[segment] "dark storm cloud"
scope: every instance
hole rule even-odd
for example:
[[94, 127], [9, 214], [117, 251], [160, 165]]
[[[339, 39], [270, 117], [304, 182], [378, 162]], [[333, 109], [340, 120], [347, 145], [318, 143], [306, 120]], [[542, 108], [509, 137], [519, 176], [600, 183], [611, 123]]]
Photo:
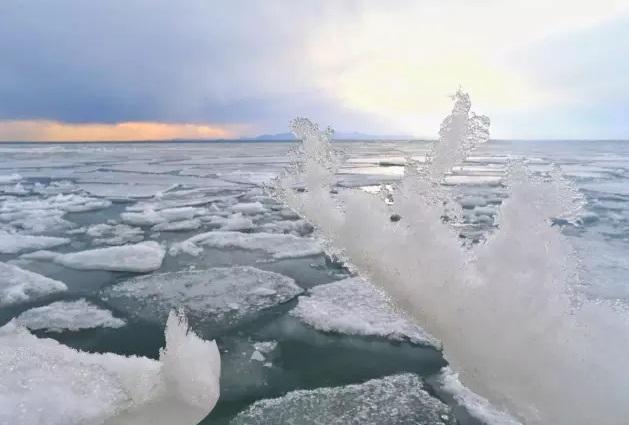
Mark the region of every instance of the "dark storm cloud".
[[50, 119], [68, 122], [168, 121], [177, 122], [248, 122], [256, 120], [285, 121], [295, 112], [306, 107], [323, 112], [337, 109], [329, 100], [309, 88], [295, 63], [305, 30], [315, 24], [316, 4], [301, 4], [298, 11], [288, 2], [243, 2], [139, 0], [84, 1], [80, 0], [34, 1], [8, 1], [0, 3], [0, 119]]

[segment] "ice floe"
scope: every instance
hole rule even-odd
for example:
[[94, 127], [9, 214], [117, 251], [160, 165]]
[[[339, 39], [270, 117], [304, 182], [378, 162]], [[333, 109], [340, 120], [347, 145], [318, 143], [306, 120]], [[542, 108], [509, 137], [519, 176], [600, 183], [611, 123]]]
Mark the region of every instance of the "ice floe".
[[252, 267], [230, 267], [226, 268], [212, 268], [204, 270], [184, 271], [150, 275], [134, 278], [105, 289], [102, 296], [104, 300], [115, 307], [149, 320], [163, 320], [172, 308], [184, 307], [187, 314], [196, 319], [222, 326], [229, 326], [256, 315], [259, 311], [291, 300], [304, 291], [290, 278], [277, 273], [262, 270]]
[[190, 220], [194, 217], [206, 213], [205, 209], [189, 207], [182, 207], [180, 208], [174, 208], [158, 210], [147, 209], [147, 210], [140, 212], [126, 212], [121, 214], [122, 221], [128, 224], [139, 226], [153, 226], [157, 224], [177, 221]]
[[58, 237], [38, 236], [20, 234], [16, 233], [11, 233], [0, 231], [0, 254], [17, 254], [22, 252], [52, 248], [70, 243], [70, 239]]
[[61, 332], [66, 330], [73, 331], [84, 329], [90, 329], [99, 327], [108, 328], [118, 328], [125, 325], [125, 321], [121, 319], [114, 317], [110, 311], [96, 306], [83, 299], [73, 301], [58, 301], [45, 306], [30, 309], [20, 314], [16, 319], [17, 323], [32, 330], [38, 330], [42, 329], [53, 332]]
[[95, 245], [120, 245], [141, 242], [144, 238], [144, 232], [142, 229], [122, 224], [114, 224], [100, 223], [102, 224], [91, 225], [86, 231], [87, 235], [93, 238], [92, 243]]
[[239, 212], [230, 216], [226, 218], [221, 226], [222, 230], [232, 231], [247, 230], [254, 228], [255, 226], [253, 222], [250, 218], [243, 216], [243, 214]]
[[164, 231], [184, 231], [195, 230], [201, 227], [202, 223], [199, 219], [194, 218], [194, 219], [185, 220], [169, 222], [159, 223], [152, 227], [152, 230], [157, 232]]
[[232, 212], [245, 214], [248, 215], [253, 215], [262, 214], [266, 212], [267, 210], [262, 203], [258, 202], [244, 202], [242, 203], [238, 203], [234, 205], [229, 208]]
[[50, 294], [67, 290], [67, 286], [63, 282], [57, 281], [33, 272], [22, 269], [14, 265], [0, 262], [0, 306], [3, 306], [32, 300]]
[[216, 248], [234, 248], [248, 250], [258, 250], [266, 252], [276, 259], [289, 258], [295, 258], [316, 255], [322, 253], [322, 248], [319, 242], [312, 238], [307, 238], [299, 237], [289, 234], [259, 233], [244, 233], [232, 231], [213, 231], [196, 235], [182, 242], [176, 243], [171, 246], [169, 252], [172, 255], [178, 255], [181, 251], [193, 255], [198, 255], [202, 250], [202, 246], [208, 246]]
[[362, 278], [349, 278], [327, 284], [317, 286], [309, 290], [308, 295], [299, 296], [298, 305], [291, 311], [292, 315], [317, 329], [327, 332], [333, 332], [356, 335], [377, 336], [399, 341], [408, 341], [418, 344], [428, 344], [438, 346], [439, 342], [414, 323], [395, 310], [384, 293]]
[[262, 353], [267, 354], [274, 350], [275, 350], [276, 346], [277, 348], [278, 342], [273, 340], [271, 341], [263, 341], [255, 342], [253, 345], [256, 351], [258, 351]]
[[65, 211], [50, 209], [43, 209], [41, 210], [17, 210], [10, 212], [0, 213], [0, 222], [5, 222], [14, 230], [27, 232], [32, 234], [36, 234], [65, 231], [75, 226], [74, 224], [62, 218], [65, 214]]
[[319, 424], [334, 425], [356, 424], [365, 425], [395, 425], [410, 424], [435, 425], [452, 425], [457, 422], [447, 406], [424, 390], [421, 379], [412, 374], [402, 374], [371, 380], [360, 384], [310, 390], [299, 390], [288, 393], [280, 398], [257, 401], [247, 409], [236, 416], [230, 423], [231, 425], [286, 424], [315, 425]]
[[154, 241], [142, 242], [142, 243], [108, 247], [82, 251], [73, 253], [52, 255], [46, 254], [56, 263], [71, 268], [79, 270], [96, 270], [123, 271], [144, 273], [156, 270], [160, 268], [165, 254], [164, 248], [158, 243]]
[[118, 425], [126, 424], [143, 425], [164, 425], [168, 424], [195, 425], [213, 409], [219, 395], [220, 356], [215, 342], [202, 340], [188, 328], [186, 319], [173, 313], [169, 318], [165, 329], [166, 346], [160, 353], [159, 361], [135, 356], [127, 357], [110, 353], [98, 354], [78, 351], [51, 339], [39, 339], [13, 321], [0, 328], [0, 405], [0, 423], [16, 425], [46, 424], [53, 425], [76, 425], [95, 424]]

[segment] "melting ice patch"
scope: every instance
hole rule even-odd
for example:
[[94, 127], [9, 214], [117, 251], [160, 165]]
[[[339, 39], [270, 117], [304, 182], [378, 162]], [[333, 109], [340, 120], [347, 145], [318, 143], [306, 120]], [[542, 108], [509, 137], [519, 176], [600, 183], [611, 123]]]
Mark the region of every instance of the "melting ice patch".
[[30, 309], [20, 314], [16, 319], [17, 323], [32, 330], [40, 330], [42, 329], [53, 332], [61, 332], [66, 330], [73, 331], [84, 329], [90, 329], [99, 327], [108, 328], [118, 328], [125, 325], [125, 321], [121, 319], [114, 317], [110, 311], [98, 307], [83, 299], [75, 301], [63, 301], [55, 302], [45, 306]]
[[317, 286], [309, 290], [309, 296], [301, 296], [297, 306], [291, 311], [291, 315], [297, 317], [314, 328], [327, 332], [335, 332], [355, 335], [374, 336], [379, 336], [399, 341], [408, 341], [418, 344], [428, 344], [439, 346], [439, 341], [432, 337], [423, 330], [395, 310], [384, 293], [362, 278], [350, 278], [339, 281]]
[[171, 313], [165, 330], [166, 346], [160, 353], [159, 361], [141, 357], [127, 357], [110, 353], [96, 354], [79, 351], [63, 345], [52, 339], [39, 339], [13, 321], [0, 328], [0, 400], [0, 423], [16, 425], [48, 424], [53, 425], [71, 425], [98, 424], [117, 425], [172, 424], [195, 425], [213, 409], [219, 394], [220, 357], [215, 341], [205, 341], [189, 330], [185, 318]]
[[224, 326], [232, 325], [249, 318], [260, 311], [291, 300], [304, 291], [291, 278], [277, 273], [262, 270], [252, 267], [230, 267], [226, 268], [211, 268], [206, 270], [184, 271], [150, 275], [134, 278], [105, 289], [102, 298], [112, 305], [149, 320], [163, 320], [171, 309], [184, 306], [187, 313], [196, 319]]
[[0, 306], [2, 306], [24, 302], [57, 292], [66, 291], [67, 287], [64, 283], [20, 268], [14, 265], [4, 263], [0, 263]]
[[181, 251], [191, 255], [198, 255], [202, 250], [202, 246], [208, 246], [216, 248], [234, 248], [248, 250], [257, 250], [266, 252], [276, 259], [305, 257], [319, 254], [323, 251], [320, 244], [317, 240], [310, 238], [303, 238], [288, 234], [256, 233], [244, 233], [232, 231], [213, 231], [196, 235], [182, 242], [173, 244], [168, 252], [172, 255], [178, 255]]
[[317, 424], [335, 425], [357, 424], [366, 425], [400, 425], [412, 423], [426, 425], [455, 425], [455, 419], [447, 406], [431, 396], [423, 389], [421, 380], [414, 374], [403, 374], [368, 381], [362, 384], [331, 388], [321, 388], [313, 390], [301, 390], [290, 392], [281, 398], [258, 401], [231, 421], [230, 425], [281, 424], [319, 425]]
[[160, 268], [165, 254], [164, 248], [156, 242], [151, 241], [130, 245], [115, 246], [82, 251], [65, 254], [58, 254], [44, 251], [25, 258], [51, 260], [58, 264], [71, 268], [79, 270], [96, 270], [123, 271], [143, 273], [154, 271]]
[[42, 236], [25, 235], [0, 231], [0, 254], [17, 254], [26, 251], [38, 250], [51, 248], [70, 243], [70, 239], [66, 238]]

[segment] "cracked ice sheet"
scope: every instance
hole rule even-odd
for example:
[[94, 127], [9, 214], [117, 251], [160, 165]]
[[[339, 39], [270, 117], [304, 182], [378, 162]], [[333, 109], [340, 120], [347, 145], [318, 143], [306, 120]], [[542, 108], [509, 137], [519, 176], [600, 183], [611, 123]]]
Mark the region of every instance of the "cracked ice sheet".
[[204, 270], [175, 272], [148, 275], [128, 280], [103, 290], [102, 297], [107, 303], [119, 309], [151, 321], [162, 321], [171, 309], [183, 306], [188, 314], [195, 319], [224, 327], [237, 324], [254, 316], [263, 310], [287, 302], [304, 291], [290, 278], [280, 274], [246, 266], [244, 267], [221, 267]]
[[115, 199], [136, 198], [151, 198], [157, 194], [167, 190], [173, 186], [169, 184], [141, 184], [101, 183], [79, 183], [77, 186], [95, 196]]
[[290, 392], [280, 398], [257, 401], [246, 410], [237, 415], [230, 423], [231, 425], [282, 424], [293, 423], [303, 425], [316, 425], [320, 424], [333, 425], [357, 424], [364, 425], [399, 425], [412, 424], [435, 425], [452, 425], [456, 423], [453, 415], [447, 406], [424, 390], [421, 379], [413, 374], [402, 374], [371, 380], [361, 384], [310, 390], [299, 390]]
[[178, 185], [183, 185], [197, 187], [208, 187], [224, 189], [230, 189], [241, 188], [242, 185], [214, 178], [206, 177], [197, 177], [166, 174], [147, 174], [123, 172], [114, 172], [97, 171], [77, 174], [75, 177], [80, 185], [87, 184], [103, 183], [116, 184], [127, 184], [131, 183], [139, 185], [155, 185], [155, 184], [167, 186]]
[[327, 284], [319, 285], [309, 290], [308, 295], [300, 296], [298, 304], [290, 313], [307, 324], [321, 331], [355, 335], [372, 336], [378, 336], [397, 341], [409, 341], [416, 344], [432, 345], [438, 347], [441, 343], [421, 328], [405, 317], [392, 306], [384, 293], [362, 278], [349, 278]]

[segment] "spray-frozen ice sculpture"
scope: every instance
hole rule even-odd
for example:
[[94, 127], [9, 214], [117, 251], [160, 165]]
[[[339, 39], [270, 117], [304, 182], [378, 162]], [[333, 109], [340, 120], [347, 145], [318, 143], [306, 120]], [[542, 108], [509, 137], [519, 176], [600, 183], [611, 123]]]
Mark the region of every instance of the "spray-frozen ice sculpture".
[[[570, 216], [581, 202], [576, 193], [556, 171], [546, 176], [534, 176], [519, 160], [510, 164], [506, 182], [511, 194], [501, 205], [497, 221], [499, 229], [482, 244], [464, 247], [452, 225], [457, 220], [444, 220], [443, 216], [456, 216], [456, 203], [442, 183], [443, 177], [478, 145], [489, 139], [489, 118], [472, 113], [469, 96], [460, 90], [455, 94], [453, 111], [442, 123], [438, 139], [425, 165], [407, 161], [405, 176], [393, 191], [393, 204], [360, 190], [331, 188], [339, 160], [332, 147], [330, 130], [322, 131], [311, 121], [301, 118], [291, 123], [291, 129], [303, 142], [295, 164], [275, 183], [275, 193], [314, 224], [320, 236], [326, 239], [331, 253], [383, 288], [430, 333], [441, 339], [448, 360], [466, 385], [527, 424], [622, 425], [629, 416], [629, 375], [625, 364], [629, 354], [629, 321], [626, 314], [601, 301], [595, 302], [584, 299], [575, 291], [577, 262], [571, 246], [559, 226], [551, 226], [551, 218]], [[403, 219], [391, 222], [392, 214]]]

